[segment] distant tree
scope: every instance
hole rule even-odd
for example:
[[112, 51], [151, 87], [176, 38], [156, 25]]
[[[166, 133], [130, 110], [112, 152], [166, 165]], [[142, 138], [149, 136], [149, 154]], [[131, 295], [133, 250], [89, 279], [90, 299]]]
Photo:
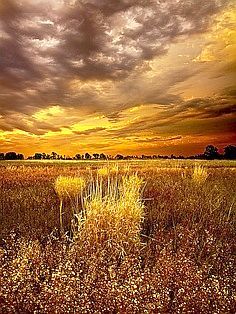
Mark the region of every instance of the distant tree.
[[51, 155], [52, 159], [57, 159], [58, 154], [56, 152], [52, 152]]
[[124, 156], [120, 154], [117, 154], [115, 158], [115, 159], [120, 160], [124, 159]]
[[76, 154], [75, 157], [75, 159], [80, 160], [81, 160], [81, 154]]
[[5, 158], [5, 157], [4, 153], [0, 153], [0, 160], [4, 160]]
[[5, 155], [5, 159], [8, 160], [17, 160], [17, 154], [14, 152], [7, 152]]
[[205, 149], [204, 156], [207, 159], [217, 159], [221, 156], [220, 155], [218, 152], [218, 148], [212, 145], [208, 145]]
[[106, 155], [103, 153], [101, 153], [99, 157], [102, 161], [103, 160], [107, 159]]
[[224, 158], [229, 159], [236, 159], [236, 146], [232, 145], [229, 145], [225, 147], [224, 150]]
[[39, 153], [35, 153], [34, 158], [35, 160], [39, 160], [43, 159], [43, 154]]
[[91, 159], [91, 155], [89, 153], [85, 153], [85, 159], [87, 160]]
[[99, 154], [98, 153], [94, 153], [93, 155], [94, 159], [99, 159]]
[[17, 159], [20, 160], [24, 160], [24, 155], [22, 154], [17, 154]]
[[205, 153], [201, 154], [198, 154], [194, 156], [188, 156], [187, 159], [197, 159], [202, 160], [200, 159], [204, 159], [207, 157], [203, 154]]

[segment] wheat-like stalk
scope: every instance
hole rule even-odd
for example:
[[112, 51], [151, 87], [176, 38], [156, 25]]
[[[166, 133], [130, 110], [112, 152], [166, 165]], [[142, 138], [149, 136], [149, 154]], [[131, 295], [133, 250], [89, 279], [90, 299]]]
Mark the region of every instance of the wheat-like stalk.
[[101, 180], [90, 186], [89, 192], [84, 202], [85, 212], [85, 219], [82, 227], [80, 237], [84, 238], [85, 242], [94, 247], [107, 246], [112, 246], [114, 251], [121, 253], [132, 250], [132, 247], [140, 241], [139, 234], [144, 213], [143, 210], [143, 204], [140, 197], [141, 187], [143, 184], [143, 180], [136, 175], [130, 176], [123, 176], [118, 181], [117, 177], [110, 178], [109, 185]]
[[59, 176], [56, 180], [55, 185], [55, 189], [59, 197], [60, 201], [59, 216], [60, 214], [60, 225], [62, 233], [63, 231], [63, 220], [62, 218], [63, 214], [62, 209], [63, 211], [63, 202], [64, 200], [69, 198], [71, 200], [73, 209], [73, 216], [78, 213], [79, 209], [79, 199], [83, 200], [82, 193], [82, 192], [86, 185], [86, 183], [83, 177], [75, 177], [63, 176]]
[[206, 180], [208, 176], [207, 170], [202, 166], [200, 165], [195, 165], [194, 170], [193, 168], [192, 179], [195, 182], [193, 183], [199, 184], [203, 184]]

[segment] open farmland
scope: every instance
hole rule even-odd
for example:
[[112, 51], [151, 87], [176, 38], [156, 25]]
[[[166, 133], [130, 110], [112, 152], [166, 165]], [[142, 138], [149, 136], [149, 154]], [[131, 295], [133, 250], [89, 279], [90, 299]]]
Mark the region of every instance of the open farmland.
[[180, 313], [234, 313], [236, 306], [235, 244], [236, 216], [235, 192], [236, 188], [236, 161], [152, 160], [154, 161], [87, 161], [78, 162], [36, 161], [24, 161], [0, 162], [0, 303], [1, 313]]

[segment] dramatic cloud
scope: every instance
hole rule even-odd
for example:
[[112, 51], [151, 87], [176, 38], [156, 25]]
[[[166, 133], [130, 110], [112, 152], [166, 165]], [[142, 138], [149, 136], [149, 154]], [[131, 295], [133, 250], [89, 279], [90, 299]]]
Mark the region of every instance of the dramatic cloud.
[[[77, 0], [0, 0], [0, 127], [4, 141], [17, 131], [24, 132], [25, 136], [35, 136], [43, 142], [54, 136], [55, 143], [63, 142], [63, 136], [71, 136], [72, 141], [79, 137], [95, 137], [100, 135], [105, 142], [103, 147], [112, 146], [108, 142], [108, 137], [115, 139], [133, 135], [142, 137], [137, 139], [133, 138], [134, 143], [150, 143], [182, 139], [178, 131], [174, 134], [158, 135], [159, 128], [188, 119], [213, 119], [232, 116], [235, 112], [232, 77], [235, 70], [235, 63], [233, 39], [234, 27], [233, 1], [227, 0], [194, 1], [176, 0]], [[149, 136], [141, 134], [146, 130], [153, 132]], [[138, 107], [136, 114], [129, 111]]]

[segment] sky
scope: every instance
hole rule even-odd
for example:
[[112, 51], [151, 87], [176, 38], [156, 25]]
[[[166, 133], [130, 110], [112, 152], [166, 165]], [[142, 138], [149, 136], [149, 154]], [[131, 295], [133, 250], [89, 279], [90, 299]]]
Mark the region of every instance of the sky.
[[236, 143], [236, 7], [235, 1], [225, 0], [81, 0], [0, 0], [0, 152], [15, 151], [23, 153], [27, 156], [39, 152], [49, 153], [53, 151], [64, 155], [74, 155], [78, 153], [96, 153], [136, 155], [147, 154], [180, 154], [185, 156], [202, 152], [207, 144], [213, 144], [221, 149], [227, 145]]

